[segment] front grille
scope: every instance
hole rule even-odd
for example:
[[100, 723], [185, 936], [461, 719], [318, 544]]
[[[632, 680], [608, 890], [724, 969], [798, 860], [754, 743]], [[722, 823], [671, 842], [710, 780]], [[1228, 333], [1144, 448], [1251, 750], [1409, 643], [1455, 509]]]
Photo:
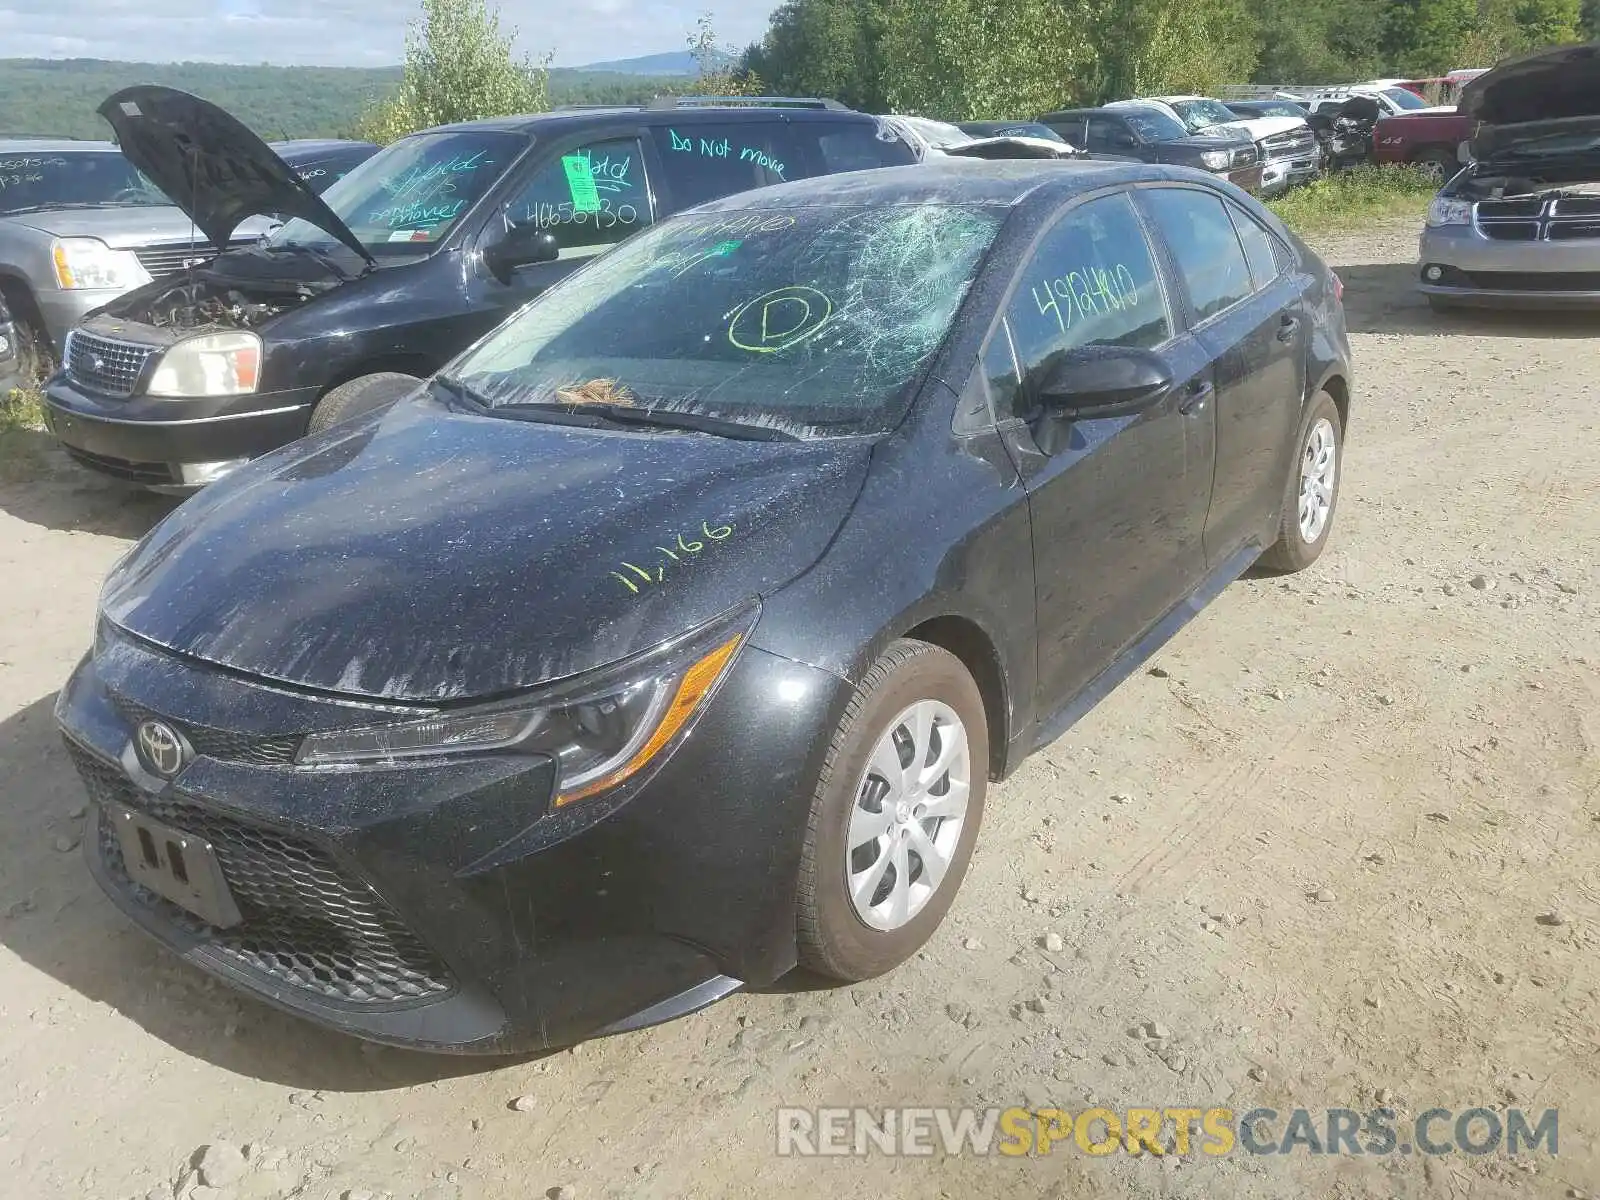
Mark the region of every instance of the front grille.
[[1600, 272], [1507, 272], [1469, 271], [1463, 273], [1474, 286], [1487, 290], [1521, 291], [1576, 292], [1600, 292]]
[[132, 728], [150, 720], [162, 721], [181, 733], [197, 754], [221, 761], [263, 766], [286, 766], [294, 764], [300, 741], [299, 737], [262, 737], [206, 727], [173, 720], [119, 696], [113, 696], [113, 703]]
[[168, 464], [136, 462], [92, 454], [81, 449], [62, 444], [71, 458], [92, 469], [131, 482], [147, 485], [172, 485], [181, 483], [181, 479]]
[[127, 397], [135, 391], [148, 361], [158, 352], [156, 347], [119, 341], [77, 329], [69, 335], [66, 364], [69, 376], [76, 382], [94, 391], [113, 397]]
[[1252, 146], [1234, 150], [1232, 155], [1231, 166], [1236, 168], [1251, 165], [1257, 162], [1259, 157], [1256, 148]]
[[1600, 239], [1600, 197], [1581, 195], [1546, 198], [1538, 197], [1479, 201], [1475, 206], [1475, 220], [1479, 232], [1491, 240], [1510, 241], [1561, 241]]
[[[195, 267], [206, 265], [216, 257], [217, 252], [209, 242], [200, 241], [152, 245], [134, 248], [134, 253], [145, 270], [156, 280]], [[229, 250], [252, 244], [249, 240], [231, 242]]]
[[1292, 130], [1270, 136], [1262, 140], [1260, 144], [1263, 159], [1276, 160], [1302, 157], [1314, 153], [1316, 145], [1315, 135], [1308, 127], [1301, 130]]
[[[98, 850], [113, 881], [142, 904], [263, 981], [264, 986], [288, 985], [324, 999], [367, 1007], [386, 1007], [440, 998], [454, 989], [447, 970], [370, 887], [347, 873], [326, 851], [294, 836], [244, 822], [186, 801], [147, 796], [119, 771], [68, 740], [68, 749], [98, 811]], [[118, 839], [103, 811], [108, 803], [136, 809], [156, 821], [211, 843], [244, 922], [228, 930], [218, 929], [133, 882], [126, 871]]]

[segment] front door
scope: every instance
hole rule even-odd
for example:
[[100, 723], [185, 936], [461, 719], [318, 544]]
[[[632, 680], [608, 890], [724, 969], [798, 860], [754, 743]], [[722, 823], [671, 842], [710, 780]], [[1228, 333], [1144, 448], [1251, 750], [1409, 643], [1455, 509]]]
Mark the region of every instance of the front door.
[[554, 149], [508, 190], [508, 197], [479, 242], [483, 249], [503, 239], [513, 228], [530, 225], [555, 237], [560, 256], [554, 261], [526, 265], [511, 272], [508, 279], [495, 279], [480, 260], [473, 286], [477, 299], [496, 313], [491, 325], [507, 312], [537, 296], [599, 254], [652, 224], [657, 212], [646, 155], [637, 135], [600, 137], [582, 143]]
[[[996, 339], [1010, 338], [1019, 378], [1006, 376], [1004, 345], [992, 343], [987, 354], [997, 415], [1028, 488], [1034, 542], [1040, 712], [1056, 713], [1201, 581], [1205, 571], [1202, 531], [1213, 480], [1212, 369], [1202, 345], [1182, 331], [1139, 216], [1128, 194], [1118, 192], [1073, 207], [1047, 232], [1024, 267]], [[1059, 353], [1093, 344], [1151, 349], [1165, 358], [1177, 384], [1171, 393], [1135, 416], [1081, 420], [1047, 430], [1030, 390]]]

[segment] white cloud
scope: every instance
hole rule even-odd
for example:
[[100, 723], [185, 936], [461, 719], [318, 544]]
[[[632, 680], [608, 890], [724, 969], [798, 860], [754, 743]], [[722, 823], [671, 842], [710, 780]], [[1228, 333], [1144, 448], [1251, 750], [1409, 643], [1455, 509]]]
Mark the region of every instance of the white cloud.
[[[208, 5], [189, 0], [0, 0], [0, 29], [5, 29], [3, 54], [8, 57], [82, 57], [159, 62], [182, 61], [369, 66], [397, 63], [401, 59], [406, 23], [417, 13], [416, 5], [387, 0], [211, 0]], [[776, 0], [566, 0], [557, 7], [546, 0], [502, 0], [502, 24], [519, 29], [519, 48], [536, 56], [553, 51], [556, 64], [567, 66], [683, 49], [701, 11], [712, 9], [719, 37], [736, 46], [744, 46], [762, 34]]]

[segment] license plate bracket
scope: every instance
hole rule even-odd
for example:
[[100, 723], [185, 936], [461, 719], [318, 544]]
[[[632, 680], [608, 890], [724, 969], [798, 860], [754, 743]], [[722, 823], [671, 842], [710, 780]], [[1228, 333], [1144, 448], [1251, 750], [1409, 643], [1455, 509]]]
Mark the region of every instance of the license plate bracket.
[[214, 847], [209, 841], [154, 821], [143, 814], [121, 806], [108, 806], [106, 812], [121, 845], [125, 869], [133, 882], [174, 903], [215, 928], [229, 928], [241, 924], [243, 919], [227, 883]]

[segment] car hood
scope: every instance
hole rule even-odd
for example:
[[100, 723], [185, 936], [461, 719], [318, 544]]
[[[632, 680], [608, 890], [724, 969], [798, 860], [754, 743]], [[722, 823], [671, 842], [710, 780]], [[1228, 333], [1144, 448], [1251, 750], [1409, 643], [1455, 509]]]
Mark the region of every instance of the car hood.
[[1294, 130], [1307, 124], [1302, 118], [1265, 116], [1256, 118], [1242, 118], [1238, 120], [1213, 126], [1202, 132], [1209, 133], [1215, 130], [1236, 131], [1256, 141]]
[[118, 91], [101, 104], [98, 111], [114, 127], [122, 153], [184, 211], [218, 248], [225, 248], [237, 227], [251, 216], [299, 217], [330, 234], [370, 263], [372, 257], [357, 237], [294, 170], [241, 122], [217, 106], [183, 91], [152, 85], [141, 85]]
[[168, 516], [113, 572], [102, 593], [102, 615], [123, 630], [173, 652], [281, 683], [376, 700], [433, 704], [503, 695], [583, 672], [655, 646], [795, 578], [818, 560], [855, 502], [870, 459], [869, 441], [759, 442], [660, 432], [611, 432], [510, 420], [450, 409], [424, 392], [390, 409], [276, 452], [213, 485]]
[[[95, 237], [113, 248], [128, 248], [183, 241], [195, 237], [197, 226], [185, 212], [174, 206], [129, 206], [120, 208], [47, 210], [0, 219], [14, 225], [24, 226], [55, 237]], [[258, 238], [269, 232], [277, 222], [265, 217], [247, 220], [234, 229], [234, 241]]]
[[1474, 157], [1483, 157], [1505, 149], [1516, 142], [1559, 133], [1600, 132], [1600, 41], [1548, 49], [1510, 59], [1467, 83], [1459, 97], [1457, 110], [1479, 123], [1471, 144]]

